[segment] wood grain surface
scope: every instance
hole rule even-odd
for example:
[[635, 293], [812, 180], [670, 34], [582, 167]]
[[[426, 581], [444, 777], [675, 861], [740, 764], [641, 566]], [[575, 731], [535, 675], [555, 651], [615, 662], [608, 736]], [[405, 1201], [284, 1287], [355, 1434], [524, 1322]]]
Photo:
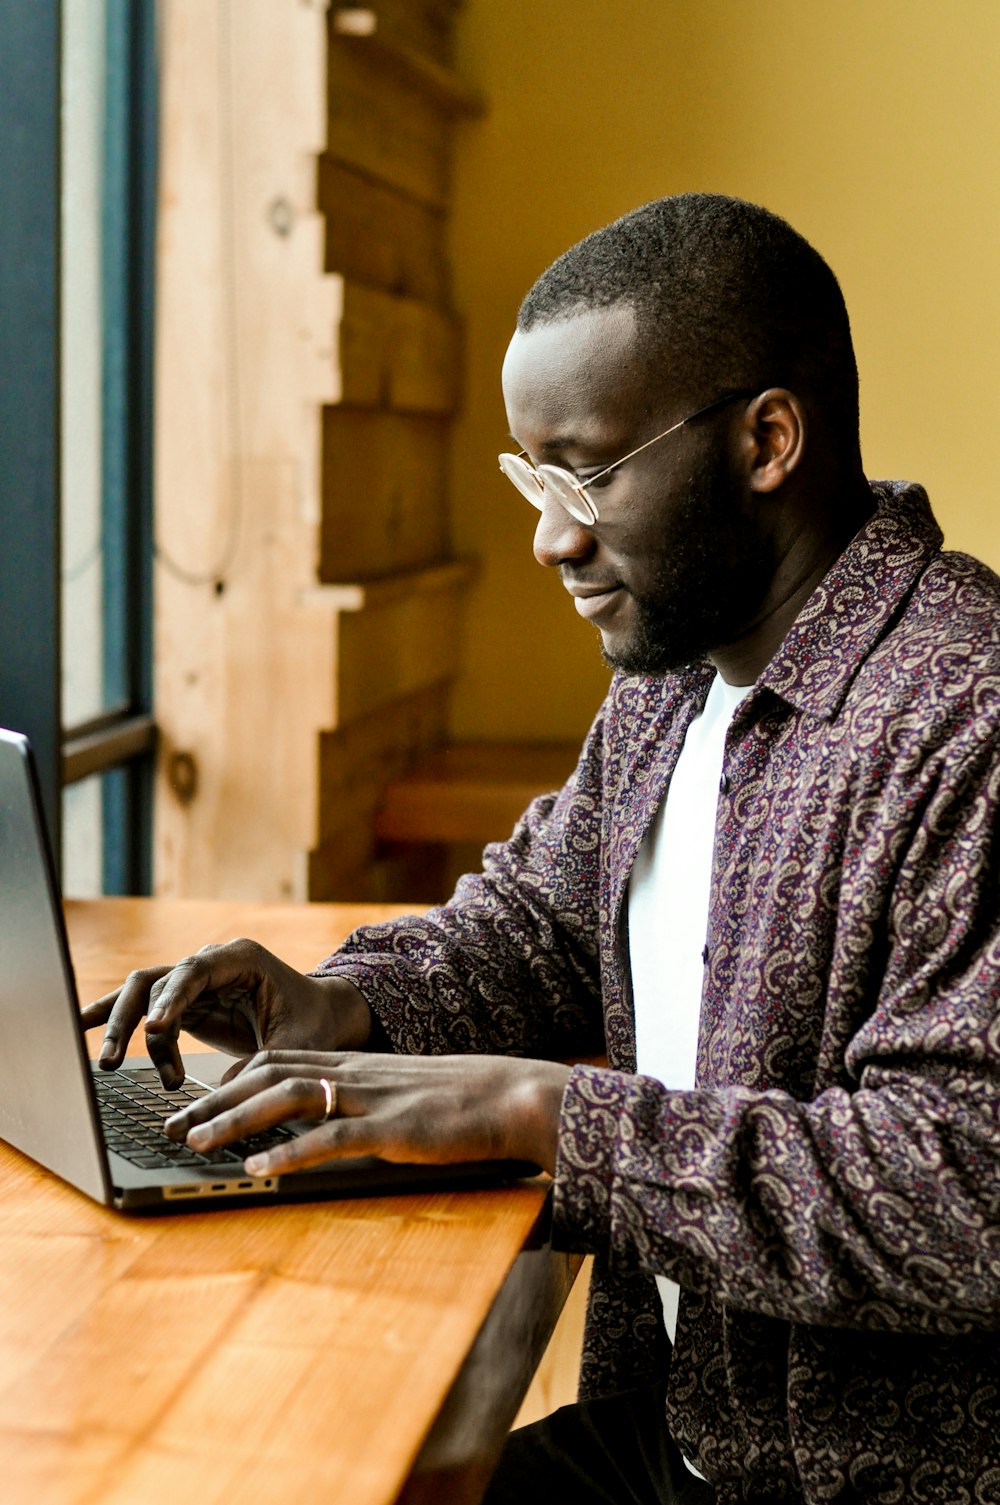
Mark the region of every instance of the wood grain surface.
[[[357, 1505], [397, 1500], [452, 1391], [464, 1364], [484, 1393], [505, 1392], [493, 1405], [492, 1432], [502, 1436], [531, 1374], [523, 1354], [491, 1337], [489, 1365], [475, 1361], [476, 1344], [525, 1245], [535, 1244], [547, 1186], [541, 1179], [509, 1188], [130, 1218], [91, 1202], [5, 1145], [0, 1147], [0, 1460], [0, 1496], [9, 1505], [156, 1505], [190, 1495], [202, 1505], [255, 1505], [336, 1497]], [[97, 996], [137, 964], [180, 957], [204, 943], [250, 933], [300, 968], [314, 964], [358, 923], [389, 913], [372, 906], [282, 906], [127, 899], [68, 902], [67, 915], [82, 998]], [[543, 1346], [575, 1272], [575, 1264], [553, 1255], [535, 1280], [520, 1273], [513, 1286], [522, 1324]], [[457, 1467], [438, 1427], [435, 1446]], [[509, 1357], [516, 1384], [503, 1372]]]

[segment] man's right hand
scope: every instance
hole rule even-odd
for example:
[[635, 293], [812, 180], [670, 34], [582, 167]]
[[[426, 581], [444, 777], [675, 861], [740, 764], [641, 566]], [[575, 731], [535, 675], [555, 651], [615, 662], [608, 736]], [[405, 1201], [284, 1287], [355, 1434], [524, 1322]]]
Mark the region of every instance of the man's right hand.
[[99, 1066], [115, 1070], [123, 1061], [126, 1046], [145, 1014], [146, 1048], [166, 1087], [178, 1086], [185, 1073], [177, 1042], [182, 1028], [211, 1046], [238, 1056], [250, 1056], [260, 1049], [363, 1050], [370, 1038], [372, 1015], [361, 993], [345, 979], [308, 977], [294, 970], [255, 942], [239, 938], [222, 945], [210, 945], [173, 965], [140, 969], [130, 974], [121, 987], [88, 1005], [82, 1012], [85, 1029], [106, 1025]]

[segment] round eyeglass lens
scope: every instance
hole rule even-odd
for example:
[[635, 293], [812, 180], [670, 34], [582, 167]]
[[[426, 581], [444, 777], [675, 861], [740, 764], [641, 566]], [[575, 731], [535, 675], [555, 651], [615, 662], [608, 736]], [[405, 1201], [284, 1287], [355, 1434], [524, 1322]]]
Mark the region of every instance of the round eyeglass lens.
[[581, 491], [571, 474], [560, 467], [540, 465], [537, 472], [545, 487], [545, 491], [553, 496], [574, 519], [588, 525], [597, 521], [597, 512], [585, 491]]
[[498, 457], [500, 468], [503, 473], [532, 505], [541, 510], [544, 496], [543, 487], [531, 466], [519, 456], [509, 453], [503, 453]]
[[520, 455], [505, 453], [498, 457], [501, 470], [534, 507], [541, 510], [546, 495], [552, 497], [577, 521], [590, 525], [598, 520], [597, 511], [586, 494], [579, 491], [571, 474], [559, 467], [542, 465], [535, 469]]

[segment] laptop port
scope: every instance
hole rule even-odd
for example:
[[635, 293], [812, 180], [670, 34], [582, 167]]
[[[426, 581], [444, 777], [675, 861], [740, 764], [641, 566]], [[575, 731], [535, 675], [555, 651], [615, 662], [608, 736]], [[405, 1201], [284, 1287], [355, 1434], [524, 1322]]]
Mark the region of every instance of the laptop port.
[[228, 1181], [221, 1183], [180, 1183], [163, 1187], [164, 1197], [168, 1199], [192, 1199], [207, 1196], [235, 1196], [277, 1191], [279, 1181], [274, 1176], [257, 1180]]

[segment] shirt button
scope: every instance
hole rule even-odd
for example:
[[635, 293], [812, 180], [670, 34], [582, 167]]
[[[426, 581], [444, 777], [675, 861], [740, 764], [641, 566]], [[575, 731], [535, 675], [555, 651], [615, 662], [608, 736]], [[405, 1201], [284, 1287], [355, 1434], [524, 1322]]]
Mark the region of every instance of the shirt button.
[[709, 948], [707, 944], [703, 947], [702, 954], [702, 961], [704, 965], [707, 965], [709, 960]]
[[726, 794], [730, 791], [731, 783], [728, 774], [723, 774], [720, 779], [719, 786], [720, 792]]

